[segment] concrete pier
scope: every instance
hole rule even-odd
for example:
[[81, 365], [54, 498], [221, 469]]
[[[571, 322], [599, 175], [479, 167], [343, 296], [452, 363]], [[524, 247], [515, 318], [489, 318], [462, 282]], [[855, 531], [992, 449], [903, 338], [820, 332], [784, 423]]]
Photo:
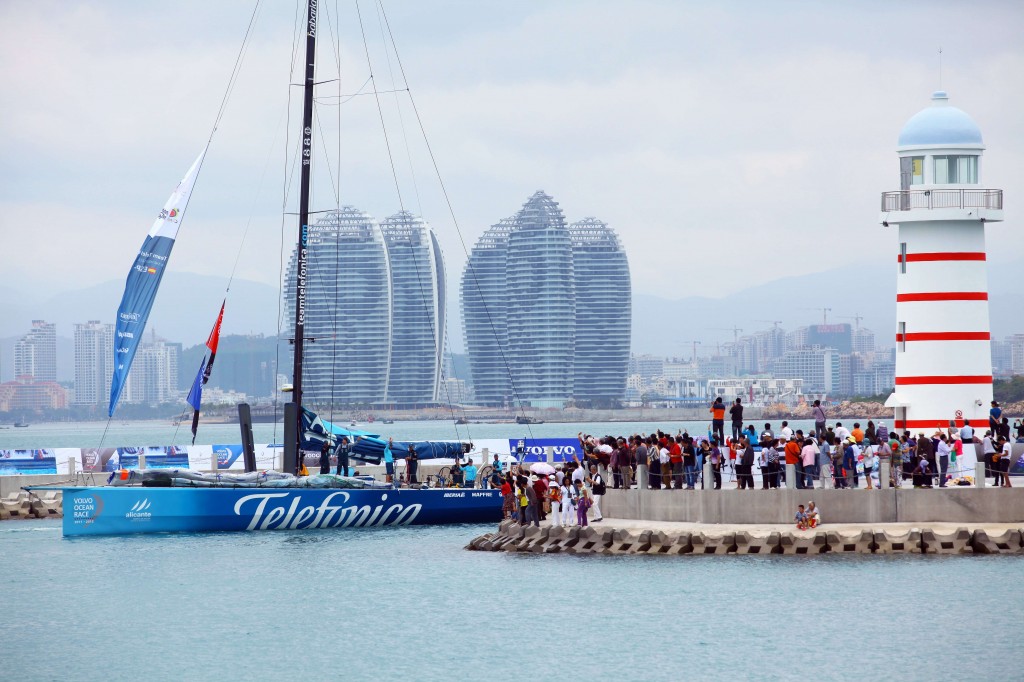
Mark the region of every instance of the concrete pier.
[[684, 522], [710, 524], [792, 524], [798, 505], [814, 500], [827, 523], [881, 524], [890, 523], [930, 524], [935, 523], [1017, 523], [1024, 526], [1024, 487], [980, 489], [969, 485], [940, 489], [801, 489], [789, 488], [769, 490], [692, 490], [608, 489], [600, 504], [606, 517], [657, 522]]
[[798, 530], [791, 524], [704, 524], [684, 522], [658, 522], [606, 518], [603, 522], [584, 527], [524, 527], [513, 521], [503, 521], [495, 533], [488, 533], [473, 539], [465, 549], [481, 551], [618, 555], [777, 554], [812, 554], [835, 553], [869, 554], [1024, 554], [1024, 541], [1020, 524], [965, 524], [933, 523], [918, 527], [908, 524], [828, 524], [814, 529]]

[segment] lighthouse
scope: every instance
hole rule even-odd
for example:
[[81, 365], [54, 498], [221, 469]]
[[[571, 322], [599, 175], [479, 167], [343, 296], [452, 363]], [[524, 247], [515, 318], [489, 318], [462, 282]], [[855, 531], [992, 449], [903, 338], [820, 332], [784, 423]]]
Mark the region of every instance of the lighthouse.
[[967, 113], [950, 105], [948, 95], [942, 91], [933, 93], [931, 105], [907, 120], [898, 138], [900, 190], [882, 193], [882, 225], [897, 232], [896, 343], [895, 390], [885, 404], [895, 409], [895, 429], [930, 434], [954, 420], [959, 427], [966, 418], [983, 433], [993, 393], [985, 237], [986, 224], [1002, 220], [1002, 191], [984, 186], [982, 156], [985, 148], [980, 129]]

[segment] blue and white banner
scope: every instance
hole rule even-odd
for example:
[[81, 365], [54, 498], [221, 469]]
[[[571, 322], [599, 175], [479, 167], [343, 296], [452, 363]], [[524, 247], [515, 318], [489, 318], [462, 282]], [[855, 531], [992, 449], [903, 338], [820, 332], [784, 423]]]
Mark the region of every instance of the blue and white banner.
[[127, 277], [123, 297], [117, 313], [114, 342], [114, 364], [108, 414], [112, 417], [120, 398], [161, 281], [186, 207], [205, 153], [204, 149], [167, 201], [150, 230]]
[[546, 462], [546, 448], [552, 447], [553, 462], [569, 462], [574, 461], [574, 455], [583, 461], [583, 456], [578, 438], [541, 438], [533, 439], [528, 438], [524, 439], [509, 439], [509, 445], [511, 453], [518, 454], [520, 445], [523, 450], [522, 462]]

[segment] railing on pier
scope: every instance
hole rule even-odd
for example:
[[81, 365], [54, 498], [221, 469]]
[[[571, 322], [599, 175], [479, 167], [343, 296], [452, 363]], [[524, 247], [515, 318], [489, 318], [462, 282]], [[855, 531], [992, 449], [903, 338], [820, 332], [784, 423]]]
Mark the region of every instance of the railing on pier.
[[917, 209], [970, 208], [981, 208], [999, 210], [1003, 208], [1003, 190], [991, 189], [932, 189], [930, 190], [908, 190], [884, 192], [881, 198], [881, 210], [885, 212]]

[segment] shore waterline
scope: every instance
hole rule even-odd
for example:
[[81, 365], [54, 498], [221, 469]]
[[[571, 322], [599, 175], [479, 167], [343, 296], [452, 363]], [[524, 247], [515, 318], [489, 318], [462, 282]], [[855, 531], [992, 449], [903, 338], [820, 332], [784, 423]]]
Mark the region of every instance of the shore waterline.
[[[674, 433], [678, 430], [686, 430], [693, 434], [707, 434], [711, 425], [710, 421], [592, 422], [572, 422], [525, 425], [510, 423], [475, 423], [456, 426], [453, 421], [425, 420], [385, 424], [381, 422], [359, 423], [353, 428], [401, 440], [465, 441], [494, 438], [574, 438], [580, 432], [596, 435], [629, 435], [635, 433], [651, 433], [659, 430]], [[0, 449], [54, 448], [59, 447], [103, 447], [183, 445], [191, 442], [190, 424], [186, 423], [176, 426], [168, 421], [111, 422], [108, 428], [105, 422], [65, 422], [32, 424], [29, 428], [0, 430]], [[241, 442], [239, 426], [235, 424], [200, 424], [195, 444], [232, 444]], [[279, 443], [283, 438], [282, 426], [278, 424], [254, 424], [254, 443]], [[813, 431], [813, 421], [789, 421], [792, 428]], [[749, 422], [760, 432], [762, 422]], [[782, 425], [779, 420], [771, 422], [776, 430]]]

